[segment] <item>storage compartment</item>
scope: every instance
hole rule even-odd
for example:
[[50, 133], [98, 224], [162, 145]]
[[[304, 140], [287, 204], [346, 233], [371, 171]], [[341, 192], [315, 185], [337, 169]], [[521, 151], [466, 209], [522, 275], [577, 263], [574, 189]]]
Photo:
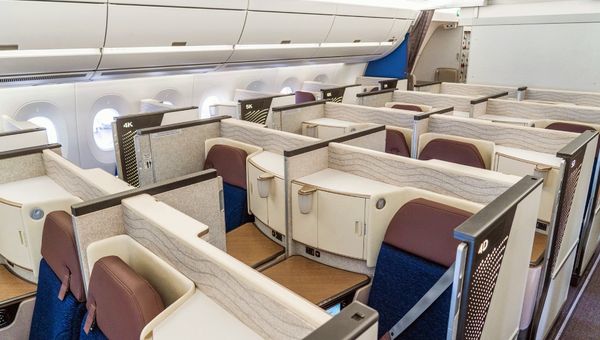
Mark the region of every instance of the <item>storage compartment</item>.
[[106, 5], [101, 4], [41, 1], [12, 1], [0, 0], [0, 12], [2, 16], [0, 23], [0, 75], [10, 75], [94, 70], [100, 59], [100, 49], [104, 42], [104, 35], [106, 23]]
[[283, 177], [283, 172], [284, 160], [282, 156], [269, 152], [261, 152], [248, 159], [247, 166], [249, 204], [249, 208], [252, 213], [257, 218], [272, 229], [284, 235], [286, 234], [285, 211], [285, 185]]
[[220, 0], [217, 2], [213, 0], [111, 0], [110, 4], [130, 4], [135, 5], [158, 6], [172, 6], [177, 7], [200, 8], [212, 8], [217, 7], [220, 9], [237, 9], [244, 10], [246, 9], [248, 0]]
[[289, 59], [310, 58], [317, 52], [318, 46], [326, 37], [333, 22], [333, 15], [319, 15], [288, 13], [257, 12], [249, 11], [247, 16], [243, 34], [229, 62]]
[[46, 216], [51, 212], [57, 210], [70, 211], [70, 206], [82, 200], [72, 195], [45, 175], [0, 185], [0, 252], [6, 259], [22, 268], [33, 272], [33, 276], [37, 279], [39, 264], [41, 257], [41, 244], [43, 228]]
[[319, 50], [318, 57], [366, 55], [375, 54], [380, 47], [381, 42], [386, 42], [389, 38], [389, 34], [394, 23], [394, 19], [386, 18], [352, 17], [345, 16], [336, 16], [335, 20], [326, 40]]
[[87, 249], [88, 266], [91, 272], [96, 261], [107, 256], [117, 256], [137, 273], [149, 282], [154, 288], [160, 296], [165, 306], [165, 310], [159, 314], [149, 323], [142, 330], [140, 338], [144, 339], [149, 336], [154, 328], [171, 314], [193, 294], [195, 288], [195, 284], [156, 255], [144, 247], [127, 235], [119, 235], [95, 242], [89, 245]]
[[[141, 6], [111, 5], [109, 9], [109, 19], [106, 42], [100, 69], [148, 67], [223, 63], [227, 60], [233, 51], [233, 46], [237, 41], [242, 31], [245, 15], [245, 11]], [[144, 18], [135, 24], [131, 26], [131, 18]]]

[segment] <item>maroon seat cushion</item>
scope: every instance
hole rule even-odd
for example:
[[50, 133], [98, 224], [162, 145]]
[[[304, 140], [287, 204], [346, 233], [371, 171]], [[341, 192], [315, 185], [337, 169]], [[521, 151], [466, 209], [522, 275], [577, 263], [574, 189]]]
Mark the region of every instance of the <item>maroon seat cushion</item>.
[[440, 138], [432, 140], [424, 147], [419, 156], [419, 160], [427, 160], [436, 159], [464, 165], [485, 169], [486, 168], [485, 163], [477, 147], [469, 143]]
[[42, 236], [41, 254], [52, 270], [61, 281], [62, 285], [59, 294], [59, 299], [63, 300], [66, 293], [70, 291], [79, 302], [85, 301], [85, 296], [79, 258], [74, 233], [71, 215], [63, 211], [56, 211], [48, 214], [45, 221]]
[[546, 129], [564, 131], [569, 132], [582, 133], [588, 130], [596, 131], [595, 130], [595, 129], [589, 126], [583, 124], [579, 124], [560, 122], [554, 122], [556, 123], [552, 123], [546, 127]]
[[390, 129], [386, 130], [386, 147], [385, 152], [388, 153], [402, 156], [406, 157], [410, 157], [410, 150], [407, 143], [404, 135], [401, 131]]
[[396, 104], [391, 107], [394, 109], [408, 110], [410, 111], [423, 112], [422, 108], [418, 106], [414, 105], [406, 104]]
[[315, 96], [312, 93], [308, 92], [300, 91], [296, 91], [295, 94], [295, 103], [298, 104], [299, 104], [307, 102], [311, 102], [316, 100]]
[[159, 295], [151, 284], [138, 274], [117, 256], [108, 256], [97, 261], [94, 266], [90, 278], [87, 306], [88, 312], [84, 328], [86, 334], [94, 323], [108, 339], [139, 339], [142, 330], [148, 323], [164, 310], [164, 305]]
[[397, 248], [441, 265], [448, 267], [454, 263], [456, 256], [456, 250], [459, 243], [453, 236], [454, 229], [473, 215], [469, 212], [446, 205], [424, 199], [415, 199], [402, 206], [391, 220], [385, 235], [384, 242]]
[[246, 162], [247, 154], [245, 150], [231, 146], [218, 144], [213, 146], [208, 153], [204, 166], [204, 169], [213, 169], [217, 170], [217, 174], [222, 177], [225, 183], [241, 188], [246, 189], [247, 185], [246, 174]]

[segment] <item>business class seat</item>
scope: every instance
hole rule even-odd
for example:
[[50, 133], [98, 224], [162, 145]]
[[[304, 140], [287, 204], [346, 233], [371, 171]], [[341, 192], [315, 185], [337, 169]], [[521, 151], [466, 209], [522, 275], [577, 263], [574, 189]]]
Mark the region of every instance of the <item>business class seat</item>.
[[302, 91], [296, 91], [295, 94], [295, 103], [298, 104], [304, 103], [307, 102], [311, 102], [316, 100], [316, 99], [313, 93]]
[[412, 111], [419, 112], [423, 112], [422, 108], [420, 106], [408, 104], [395, 104], [390, 108], [396, 109]]
[[70, 339], [77, 338], [79, 334], [79, 329], [85, 310], [85, 295], [79, 260], [73, 228], [71, 215], [63, 211], [57, 211], [49, 214], [46, 218], [43, 229], [41, 250], [42, 258], [40, 265], [37, 294], [31, 326], [30, 339]]
[[115, 339], [134, 340], [139, 339], [143, 328], [160, 313], [165, 309], [164, 303], [156, 290], [148, 281], [138, 274], [117, 256], [106, 256], [95, 263], [90, 277], [87, 301], [87, 313], [81, 326], [80, 339]]
[[407, 143], [404, 135], [401, 131], [393, 129], [386, 129], [386, 148], [384, 152], [392, 154], [406, 157], [410, 157], [411, 154], [410, 149]]
[[254, 221], [248, 213], [247, 203], [246, 164], [247, 153], [242, 149], [226, 145], [219, 144], [213, 146], [208, 152], [204, 166], [204, 169], [213, 169], [217, 170], [217, 174], [223, 178], [224, 200], [226, 227], [226, 231], [228, 232], [248, 222]]
[[[379, 253], [369, 297], [368, 304], [379, 312], [379, 338], [386, 333], [427, 293], [454, 262], [459, 241], [453, 238], [453, 230], [470, 217], [471, 213], [439, 203], [423, 199], [415, 199], [402, 206], [393, 217], [388, 227]], [[452, 287], [450, 287], [411, 325], [397, 337], [400, 339], [446, 339]]]
[[432, 140], [423, 148], [418, 157], [421, 160], [428, 160], [435, 159], [483, 169], [487, 169], [482, 156], [476, 146], [470, 143], [440, 138]]
[[217, 144], [212, 146], [207, 155], [204, 168], [207, 169], [212, 168], [217, 170], [217, 174], [223, 178], [226, 228], [226, 241], [228, 254], [236, 258], [249, 266], [256, 268], [276, 258], [284, 252], [284, 248], [267, 237], [253, 224], [254, 218], [248, 212], [246, 165], [247, 152], [239, 148], [222, 144]]

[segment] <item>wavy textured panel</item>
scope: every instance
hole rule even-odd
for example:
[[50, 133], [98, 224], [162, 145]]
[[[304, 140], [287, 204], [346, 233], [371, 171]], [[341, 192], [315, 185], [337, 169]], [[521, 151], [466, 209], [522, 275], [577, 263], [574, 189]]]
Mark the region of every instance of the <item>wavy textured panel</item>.
[[504, 92], [509, 92], [508, 97], [512, 98], [516, 98], [517, 91], [516, 87], [499, 86], [485, 85], [467, 84], [457, 83], [442, 83], [441, 89], [441, 93], [445, 94], [456, 95], [468, 96], [475, 97], [482, 97], [489, 96]]
[[404, 111], [395, 109], [383, 108], [372, 108], [364, 106], [337, 104], [332, 104], [328, 103], [325, 107], [325, 117], [329, 118], [361, 123], [373, 123], [407, 128], [412, 129], [414, 120], [414, 114]]
[[589, 123], [600, 124], [600, 108], [583, 107], [559, 105], [524, 102], [519, 102], [507, 100], [496, 99], [488, 100], [487, 110], [487, 114], [533, 119], [548, 119], [587, 122]]
[[108, 195], [109, 193], [90, 183], [82, 178], [76, 173], [64, 166], [54, 159], [43, 153], [43, 159], [46, 170], [46, 174], [54, 181], [70, 193], [75, 196], [79, 197], [81, 200], [86, 201]]
[[41, 153], [34, 154], [0, 160], [0, 184], [12, 182], [45, 175], [44, 166]]
[[348, 149], [338, 145], [329, 145], [329, 167], [338, 170], [393, 185], [418, 188], [441, 194], [463, 199], [482, 204], [488, 204], [509, 188], [510, 184], [483, 179], [465, 174], [459, 174], [426, 167], [426, 162], [418, 161], [401, 157], [390, 156], [382, 153], [377, 153], [366, 150], [362, 152]]
[[387, 102], [389, 102], [393, 101], [393, 92], [388, 92], [386, 93], [378, 94], [374, 95], [370, 95], [358, 98], [358, 103], [363, 106], [372, 107], [384, 107]]
[[221, 137], [233, 139], [242, 142], [261, 147], [267, 151], [282, 154], [284, 150], [293, 149], [312, 144], [319, 141], [318, 139], [265, 128], [252, 126], [249, 124], [241, 124], [225, 120], [221, 122]]
[[537, 89], [528, 89], [526, 92], [526, 100], [538, 100], [571, 103], [578, 105], [600, 107], [600, 93], [592, 93], [568, 91], [538, 89]]
[[428, 131], [437, 133], [491, 141], [499, 145], [546, 153], [555, 154], [574, 139], [577, 138], [575, 134], [551, 130], [539, 129], [513, 126], [506, 124], [485, 122], [487, 121], [458, 119], [450, 117], [438, 116], [432, 116], [429, 120]]
[[471, 100], [475, 98], [470, 97], [440, 94], [435, 94], [422, 92], [408, 91], [395, 91], [393, 97], [393, 102], [401, 102], [428, 105], [437, 108], [453, 107], [457, 111], [471, 112]]
[[200, 249], [196, 249], [155, 225], [150, 223], [128, 208], [124, 207], [124, 215], [127, 233], [141, 244], [168, 262], [175, 268], [193, 281], [200, 290], [257, 333], [266, 339], [301, 339], [314, 330], [316, 326], [292, 313], [286, 307], [263, 290], [258, 290], [245, 280], [241, 280], [229, 270], [222, 266]]
[[306, 121], [325, 117], [324, 109], [326, 105], [314, 105], [310, 106], [283, 111], [274, 111], [274, 129], [297, 134], [302, 134], [302, 123]]

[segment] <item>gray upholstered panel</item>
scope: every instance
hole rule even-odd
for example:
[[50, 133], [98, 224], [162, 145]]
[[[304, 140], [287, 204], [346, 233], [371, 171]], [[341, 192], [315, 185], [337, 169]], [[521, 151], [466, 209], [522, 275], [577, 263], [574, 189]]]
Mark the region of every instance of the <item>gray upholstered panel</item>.
[[36, 153], [22, 156], [4, 159], [0, 160], [0, 184], [12, 182], [46, 175], [41, 153]]

